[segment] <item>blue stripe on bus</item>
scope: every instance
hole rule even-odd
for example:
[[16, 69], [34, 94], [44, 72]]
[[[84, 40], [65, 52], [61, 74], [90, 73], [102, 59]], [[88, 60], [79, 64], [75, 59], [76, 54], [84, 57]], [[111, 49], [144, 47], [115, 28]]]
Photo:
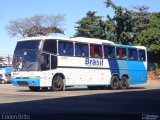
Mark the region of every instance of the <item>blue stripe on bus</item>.
[[111, 75], [115, 74], [119, 75], [120, 79], [122, 76], [122, 75], [127, 74], [129, 77], [130, 81], [129, 81], [131, 85], [135, 84], [146, 83], [147, 81], [147, 71], [143, 62], [139, 61], [135, 61], [121, 60], [108, 60], [111, 72]]
[[111, 59], [112, 60], [108, 60], [110, 69], [111, 71], [111, 75], [116, 74], [120, 75], [119, 74], [119, 66], [117, 60]]
[[128, 69], [130, 80], [130, 84], [134, 84], [145, 83], [147, 82], [147, 71], [143, 62], [139, 61], [127, 61], [128, 66], [129, 70]]
[[40, 85], [40, 80], [39, 79], [31, 78], [26, 79], [28, 78], [24, 79], [25, 78], [12, 78], [11, 80], [13, 85], [16, 86], [22, 86], [17, 84], [19, 83], [17, 82], [27, 82], [29, 86], [30, 85], [33, 85], [39, 87]]

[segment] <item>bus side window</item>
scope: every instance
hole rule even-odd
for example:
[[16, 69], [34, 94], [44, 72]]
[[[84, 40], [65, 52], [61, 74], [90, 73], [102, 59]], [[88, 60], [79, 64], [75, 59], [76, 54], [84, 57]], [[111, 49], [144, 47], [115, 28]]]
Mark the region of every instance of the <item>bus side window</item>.
[[145, 50], [139, 50], [138, 53], [140, 62], [141, 61], [145, 61], [146, 60], [145, 57]]
[[43, 51], [50, 52], [56, 54], [57, 54], [57, 41], [53, 40], [45, 40], [44, 44]]
[[103, 55], [102, 50], [102, 46], [100, 45], [90, 45], [90, 55], [91, 57], [102, 58]]
[[89, 53], [88, 44], [82, 44], [82, 57], [84, 53], [85, 58], [86, 57], [90, 56], [89, 55]]
[[115, 57], [115, 47], [106, 45], [104, 47], [104, 57], [110, 59], [116, 58]]
[[128, 51], [128, 59], [131, 60], [137, 60], [137, 49], [129, 48]]
[[64, 55], [73, 56], [73, 42], [71, 42], [59, 41], [58, 46], [59, 51], [59, 55]]
[[120, 59], [125, 59], [123, 60], [127, 59], [126, 52], [126, 48], [121, 48], [117, 47], [117, 49], [116, 53], [117, 57], [115, 58]]
[[88, 44], [76, 43], [75, 44], [75, 56], [81, 56], [88, 57]]
[[66, 42], [66, 55], [73, 56], [73, 42]]
[[108, 48], [109, 50], [108, 46], [105, 45], [104, 48], [104, 58], [110, 58], [108, 52]]

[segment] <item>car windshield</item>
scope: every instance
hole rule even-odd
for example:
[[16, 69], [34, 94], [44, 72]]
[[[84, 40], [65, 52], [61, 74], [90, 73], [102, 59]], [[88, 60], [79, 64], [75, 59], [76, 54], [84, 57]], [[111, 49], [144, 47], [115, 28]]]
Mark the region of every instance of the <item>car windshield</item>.
[[38, 68], [38, 51], [18, 51], [20, 52], [16, 52], [14, 53], [13, 64], [13, 71], [36, 71]]

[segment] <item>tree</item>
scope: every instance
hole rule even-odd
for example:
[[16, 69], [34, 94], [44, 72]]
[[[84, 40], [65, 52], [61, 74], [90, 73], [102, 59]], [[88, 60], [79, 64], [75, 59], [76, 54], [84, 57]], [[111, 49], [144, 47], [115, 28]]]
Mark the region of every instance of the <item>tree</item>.
[[26, 37], [40, 36], [43, 35], [45, 36], [57, 33], [64, 34], [64, 30], [61, 27], [61, 25], [64, 20], [64, 15], [55, 15], [57, 16], [51, 15], [35, 15], [35, 16], [28, 18], [19, 19], [11, 21], [9, 23], [6, 27], [7, 30], [9, 35], [15, 37], [15, 36]]
[[142, 31], [138, 33], [136, 37], [135, 44], [138, 45], [142, 45], [147, 47], [148, 54], [149, 60], [149, 61], [153, 63], [153, 62], [160, 63], [159, 60], [160, 62], [160, 13], [154, 13], [150, 14], [150, 20], [148, 26], [148, 28], [141, 30]]
[[133, 34], [134, 32], [133, 36], [134, 40], [132, 41], [136, 41], [137, 39], [137, 35], [141, 33], [142, 31], [147, 29], [149, 28], [150, 14], [148, 11], [149, 7], [143, 5], [141, 6], [133, 6], [134, 11], [133, 9], [132, 14], [132, 18], [134, 25]]
[[80, 37], [78, 36], [82, 37], [97, 38], [106, 39], [105, 32], [105, 24], [103, 20], [102, 22], [102, 16], [98, 16], [94, 15], [97, 13], [93, 11], [89, 11], [86, 13], [86, 17], [84, 17], [80, 20], [77, 22], [75, 23], [79, 25], [74, 28], [76, 28], [76, 32], [74, 36], [75, 37]]
[[132, 33], [133, 29], [132, 16], [131, 11], [130, 11], [125, 8], [120, 7], [122, 6], [117, 6], [110, 0], [106, 0], [105, 5], [106, 3], [106, 7], [110, 7], [114, 10], [115, 14], [112, 19], [108, 14], [107, 16], [108, 20], [106, 21], [107, 25], [106, 23], [107, 31], [107, 39], [108, 39], [114, 42], [122, 44], [131, 44], [133, 41], [132, 36], [133, 38]]

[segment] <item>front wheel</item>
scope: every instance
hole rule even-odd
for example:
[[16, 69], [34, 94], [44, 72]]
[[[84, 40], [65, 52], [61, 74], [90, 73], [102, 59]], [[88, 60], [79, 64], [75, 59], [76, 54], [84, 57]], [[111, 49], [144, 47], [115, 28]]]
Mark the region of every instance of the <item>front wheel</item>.
[[0, 82], [1, 84], [5, 84], [5, 80], [3, 79], [1, 79]]
[[55, 79], [52, 80], [52, 85], [51, 90], [56, 91], [62, 91], [64, 86], [63, 78], [61, 76], [57, 76], [53, 78]]

